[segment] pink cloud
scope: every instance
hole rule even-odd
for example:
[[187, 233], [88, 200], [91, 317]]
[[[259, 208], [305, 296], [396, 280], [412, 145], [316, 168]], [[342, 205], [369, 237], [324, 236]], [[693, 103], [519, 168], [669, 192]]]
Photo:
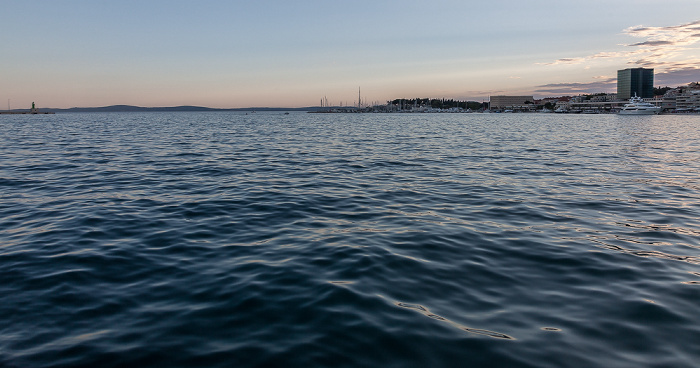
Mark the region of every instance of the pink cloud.
[[675, 68], [698, 68], [697, 60], [677, 60], [692, 51], [691, 46], [700, 41], [700, 33], [697, 32], [700, 27], [700, 20], [680, 25], [661, 27], [635, 26], [624, 29], [623, 33], [636, 38], [644, 38], [645, 40], [639, 42], [623, 45], [634, 49], [628, 50], [600, 52], [592, 55], [577, 57], [561, 58], [550, 62], [536, 64], [549, 66], [581, 64], [600, 59], [612, 60], [617, 59], [627, 64], [657, 68], [661, 72]]

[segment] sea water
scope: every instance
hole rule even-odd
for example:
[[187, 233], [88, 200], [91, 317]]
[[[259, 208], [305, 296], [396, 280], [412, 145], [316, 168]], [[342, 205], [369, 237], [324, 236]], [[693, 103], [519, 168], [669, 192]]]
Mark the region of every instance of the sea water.
[[699, 367], [700, 352], [700, 116], [644, 116], [520, 114], [350, 114], [182, 112], [176, 113], [115, 113], [0, 116], [0, 367], [456, 367]]

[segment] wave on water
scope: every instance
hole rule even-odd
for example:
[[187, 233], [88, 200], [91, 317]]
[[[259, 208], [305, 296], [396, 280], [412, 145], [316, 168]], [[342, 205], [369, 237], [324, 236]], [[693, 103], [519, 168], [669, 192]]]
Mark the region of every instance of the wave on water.
[[0, 215], [0, 367], [232, 366], [245, 367], [347, 366], [606, 367], [652, 366], [696, 367], [700, 357], [700, 329], [697, 314], [700, 279], [700, 198], [696, 176], [700, 169], [700, 118], [696, 116], [654, 116], [625, 119], [613, 115], [543, 116], [532, 114], [407, 114], [151, 113], [9, 115], [0, 120]]

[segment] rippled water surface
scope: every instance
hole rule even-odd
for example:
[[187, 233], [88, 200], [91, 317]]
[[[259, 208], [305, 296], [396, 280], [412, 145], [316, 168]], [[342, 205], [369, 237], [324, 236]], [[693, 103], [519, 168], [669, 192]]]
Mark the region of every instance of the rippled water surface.
[[699, 367], [700, 347], [700, 116], [570, 116], [525, 114], [377, 114], [108, 113], [0, 116], [0, 367], [137, 367], [141, 366], [272, 367], [448, 367]]

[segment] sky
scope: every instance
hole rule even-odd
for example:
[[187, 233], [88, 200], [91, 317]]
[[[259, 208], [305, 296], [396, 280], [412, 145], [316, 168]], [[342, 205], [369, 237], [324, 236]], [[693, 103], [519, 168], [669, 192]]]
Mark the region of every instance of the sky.
[[356, 105], [360, 87], [364, 103], [382, 103], [395, 98], [448, 98], [486, 102], [489, 95], [533, 95], [537, 98], [616, 91], [616, 70], [634, 67], [655, 68], [655, 86], [677, 86], [700, 80], [700, 0], [589, 0], [585, 1], [511, 0], [469, 1], [460, 0], [402, 1], [263, 0], [249, 1], [225, 0], [124, 0], [116, 1], [44, 0], [0, 0], [0, 102], [7, 101], [11, 108], [29, 108], [34, 100], [39, 108], [95, 107], [121, 104], [151, 107], [191, 105], [220, 108], [316, 106], [325, 97], [331, 105]]

